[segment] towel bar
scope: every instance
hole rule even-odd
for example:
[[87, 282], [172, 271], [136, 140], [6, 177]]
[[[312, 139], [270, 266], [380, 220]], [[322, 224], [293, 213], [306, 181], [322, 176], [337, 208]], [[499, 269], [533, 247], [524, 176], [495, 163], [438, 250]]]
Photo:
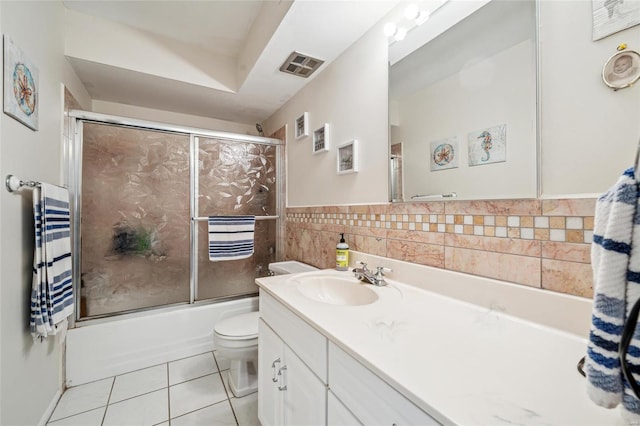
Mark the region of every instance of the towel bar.
[[[277, 215], [273, 215], [269, 216], [255, 216], [255, 219], [258, 220], [270, 220], [277, 219], [281, 216]], [[210, 218], [206, 217], [192, 217], [191, 220], [198, 221], [206, 221]]]
[[34, 187], [39, 187], [41, 182], [31, 181], [23, 181], [15, 176], [11, 174], [6, 176], [5, 183], [8, 192], [14, 192], [20, 189], [25, 186], [33, 188]]

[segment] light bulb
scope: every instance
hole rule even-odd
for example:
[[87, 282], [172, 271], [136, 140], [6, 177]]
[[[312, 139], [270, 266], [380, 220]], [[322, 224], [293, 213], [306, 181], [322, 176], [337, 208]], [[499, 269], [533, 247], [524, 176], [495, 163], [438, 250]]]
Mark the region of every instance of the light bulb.
[[416, 19], [416, 23], [418, 26], [421, 25], [428, 20], [430, 16], [430, 12], [428, 11], [420, 11], [419, 15]]
[[397, 28], [394, 38], [396, 41], [400, 41], [404, 39], [406, 37], [407, 33], [407, 29], [402, 27], [398, 27], [400, 28]]
[[386, 24], [385, 24], [383, 28], [383, 33], [384, 31], [385, 36], [390, 37], [396, 34], [397, 28], [395, 24], [396, 23], [390, 22]]
[[417, 19], [420, 15], [420, 11], [418, 7], [415, 3], [408, 4], [405, 10], [404, 15], [406, 19], [411, 20]]

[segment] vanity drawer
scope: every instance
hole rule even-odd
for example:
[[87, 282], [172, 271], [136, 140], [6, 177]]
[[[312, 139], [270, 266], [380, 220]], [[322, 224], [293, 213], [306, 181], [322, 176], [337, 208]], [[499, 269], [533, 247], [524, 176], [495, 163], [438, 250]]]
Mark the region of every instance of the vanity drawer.
[[415, 425], [423, 426], [440, 424], [434, 419], [345, 352], [332, 343], [329, 343], [329, 388], [336, 396], [358, 419], [361, 423], [367, 425], [371, 424], [392, 426]]
[[327, 339], [320, 333], [265, 291], [260, 290], [260, 315], [263, 319], [280, 337], [326, 385], [327, 382]]

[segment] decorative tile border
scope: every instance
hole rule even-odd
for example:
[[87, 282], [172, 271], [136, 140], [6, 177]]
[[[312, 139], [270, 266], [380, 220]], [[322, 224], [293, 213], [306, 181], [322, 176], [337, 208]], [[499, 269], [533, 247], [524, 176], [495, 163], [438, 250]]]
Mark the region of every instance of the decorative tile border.
[[440, 201], [436, 202], [287, 208], [286, 258], [304, 261], [322, 268], [332, 268], [337, 234], [343, 231], [352, 249], [371, 254], [513, 282], [529, 286], [591, 298], [593, 293], [590, 275], [590, 245], [593, 235], [593, 213], [595, 209], [595, 199], [565, 199], [561, 200], [499, 200], [477, 201]]
[[390, 230], [406, 230], [505, 238], [547, 241], [581, 243], [591, 243], [593, 236], [593, 216], [515, 216], [493, 215], [431, 214], [376, 214], [342, 213], [299, 213], [287, 213], [287, 221], [295, 223], [305, 223], [325, 225], [338, 225], [385, 229]]

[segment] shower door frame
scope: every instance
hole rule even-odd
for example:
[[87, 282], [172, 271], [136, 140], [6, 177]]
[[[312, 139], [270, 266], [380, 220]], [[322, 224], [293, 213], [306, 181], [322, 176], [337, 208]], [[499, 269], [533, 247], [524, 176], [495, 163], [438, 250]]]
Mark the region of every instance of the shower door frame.
[[[89, 323], [97, 319], [114, 317], [151, 310], [170, 309], [214, 303], [249, 297], [250, 295], [233, 296], [202, 300], [197, 300], [198, 286], [198, 188], [198, 149], [200, 137], [218, 139], [225, 143], [253, 143], [276, 147], [276, 210], [274, 219], [267, 219], [276, 221], [276, 261], [283, 260], [285, 224], [284, 215], [286, 206], [285, 187], [285, 142], [278, 139], [182, 126], [72, 109], [69, 113], [73, 140], [65, 140], [63, 164], [63, 180], [69, 188], [71, 207], [72, 265], [72, 273], [75, 303], [75, 314], [71, 322], [71, 327], [85, 323]], [[110, 125], [189, 136], [190, 196], [190, 258], [189, 262], [190, 278], [190, 294], [189, 301], [171, 303], [165, 305], [141, 308], [80, 318], [81, 250], [81, 229], [80, 225], [82, 198], [82, 147], [84, 122], [96, 124]]]

